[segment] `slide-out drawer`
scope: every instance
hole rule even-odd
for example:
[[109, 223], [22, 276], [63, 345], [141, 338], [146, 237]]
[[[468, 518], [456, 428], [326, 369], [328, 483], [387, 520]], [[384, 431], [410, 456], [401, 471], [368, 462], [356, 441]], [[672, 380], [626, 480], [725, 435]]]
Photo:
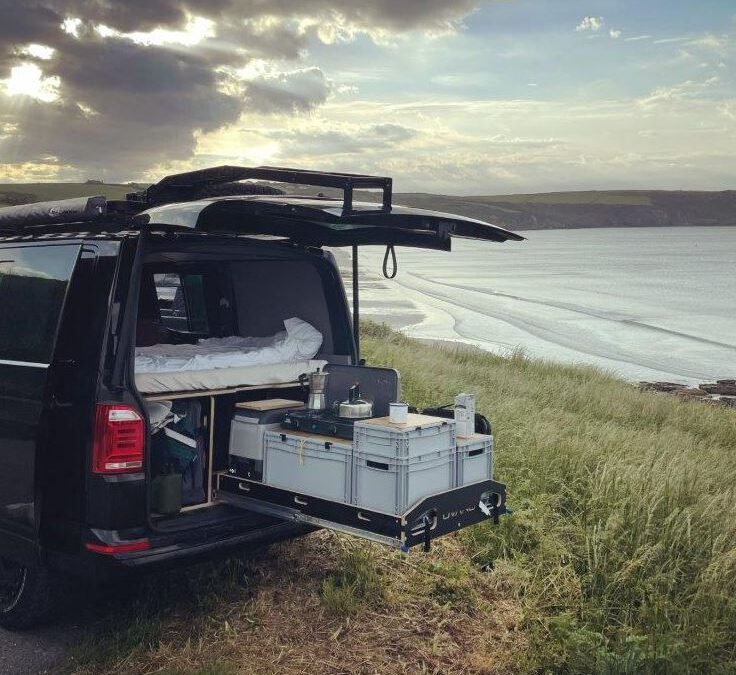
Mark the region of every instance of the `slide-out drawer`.
[[405, 550], [422, 542], [426, 549], [432, 539], [489, 519], [497, 521], [498, 517], [506, 512], [506, 490], [504, 485], [491, 479], [442, 491], [424, 498], [401, 514], [394, 514], [301, 493], [242, 478], [228, 473], [219, 473], [216, 482], [216, 500], [245, 509], [293, 521], [345, 532]]

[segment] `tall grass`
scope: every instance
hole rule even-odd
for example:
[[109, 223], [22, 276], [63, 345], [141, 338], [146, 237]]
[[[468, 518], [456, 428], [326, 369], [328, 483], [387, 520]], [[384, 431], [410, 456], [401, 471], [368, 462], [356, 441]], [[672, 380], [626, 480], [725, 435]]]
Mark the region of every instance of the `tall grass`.
[[421, 345], [379, 326], [367, 324], [362, 348], [369, 362], [400, 369], [405, 400], [419, 406], [449, 402], [459, 390], [477, 393], [479, 409], [492, 420], [497, 451], [497, 477], [508, 484], [514, 515], [497, 528], [485, 524], [460, 533], [469, 554], [480, 567], [506, 579], [522, 603], [532, 646], [519, 669], [576, 673], [662, 672], [667, 673], [736, 672], [736, 414], [731, 410], [639, 391], [627, 384], [591, 368], [569, 367], [527, 359], [520, 353], [508, 359], [468, 350]]
[[277, 545], [253, 558], [229, 559], [164, 573], [115, 592], [107, 609], [98, 610], [73, 653], [67, 669], [81, 675], [104, 673], [179, 673], [190, 675], [345, 673], [483, 675], [530, 673], [736, 673], [736, 411], [649, 393], [593, 369], [564, 366], [527, 359], [521, 351], [510, 358], [420, 343], [373, 324], [366, 324], [362, 346], [369, 363], [398, 367], [406, 400], [419, 406], [447, 403], [461, 390], [477, 393], [479, 409], [494, 422], [497, 476], [508, 485], [513, 514], [498, 525], [482, 524], [436, 542], [430, 554], [400, 552], [323, 531]]

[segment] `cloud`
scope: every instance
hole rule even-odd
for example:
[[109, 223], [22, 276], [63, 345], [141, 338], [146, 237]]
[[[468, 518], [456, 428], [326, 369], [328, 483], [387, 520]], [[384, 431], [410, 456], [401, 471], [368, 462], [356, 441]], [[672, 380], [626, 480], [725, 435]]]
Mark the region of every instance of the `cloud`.
[[45, 77], [40, 67], [33, 63], [26, 63], [11, 68], [10, 75], [6, 80], [0, 80], [0, 84], [8, 96], [26, 96], [49, 103], [55, 101], [59, 98], [59, 80], [58, 76]]
[[638, 104], [644, 108], [650, 108], [675, 101], [699, 97], [720, 82], [720, 77], [713, 76], [701, 81], [688, 80], [669, 87], [660, 87], [651, 92], [648, 96], [638, 99]]
[[312, 67], [288, 72], [277, 72], [264, 74], [246, 81], [245, 90], [245, 99], [251, 111], [266, 114], [296, 112], [309, 112], [326, 101], [332, 86], [320, 68]]
[[283, 145], [289, 156], [308, 156], [313, 157], [343, 155], [354, 155], [386, 150], [397, 151], [401, 145], [417, 137], [419, 133], [414, 129], [395, 123], [370, 124], [362, 126], [354, 125], [341, 125], [326, 128], [323, 122], [320, 129], [312, 127], [306, 130], [294, 130], [285, 132], [273, 131], [266, 135]]
[[[27, 2], [0, 0], [0, 125], [13, 125], [14, 133], [0, 134], [0, 167], [42, 166], [58, 166], [60, 170], [133, 178], [145, 174], [151, 166], [189, 161], [202, 137], [230, 127], [245, 115], [308, 115], [334, 97], [356, 89], [343, 79], [337, 87], [319, 66], [304, 63], [309, 44], [352, 40], [363, 34], [376, 41], [414, 31], [430, 36], [461, 30], [463, 19], [485, 0], [373, 0], [202, 0], [35, 0]], [[255, 63], [265, 64], [262, 68], [243, 74]]]
[[585, 16], [575, 28], [576, 32], [584, 32], [588, 31], [593, 32], [598, 32], [603, 27], [604, 23], [603, 17]]
[[728, 48], [731, 43], [730, 35], [723, 35], [707, 34], [697, 38], [686, 41], [686, 45], [692, 47], [697, 47], [718, 52], [723, 52]]

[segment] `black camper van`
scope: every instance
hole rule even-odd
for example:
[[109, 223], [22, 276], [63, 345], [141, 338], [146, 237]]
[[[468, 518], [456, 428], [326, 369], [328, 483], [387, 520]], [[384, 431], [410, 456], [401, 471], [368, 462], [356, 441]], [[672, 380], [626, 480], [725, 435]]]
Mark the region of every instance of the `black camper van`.
[[[304, 375], [317, 368], [335, 372], [335, 382], [359, 383], [378, 401], [399, 397], [396, 377], [380, 377], [359, 358], [357, 250], [362, 245], [399, 246], [449, 250], [453, 236], [501, 243], [522, 237], [477, 220], [392, 205], [390, 178], [271, 168], [221, 167], [171, 176], [121, 202], [97, 197], [0, 208], [0, 625], [10, 629], [28, 627], [49, 616], [63, 575], [93, 576], [192, 559], [206, 554], [293, 537], [317, 527], [331, 527], [405, 549], [505, 512], [505, 487], [490, 479], [428, 495], [402, 513], [388, 513], [265, 483], [247, 462], [233, 462], [229, 449], [232, 417], [237, 410], [282, 400], [295, 411], [307, 401]], [[353, 307], [351, 312], [331, 248], [350, 247], [353, 253]], [[343, 194], [341, 198], [290, 196], [251, 179], [314, 186]], [[355, 202], [354, 189], [379, 192], [380, 201]], [[330, 420], [320, 419], [320, 444], [331, 447]], [[250, 354], [268, 352], [265, 360], [249, 362]]]

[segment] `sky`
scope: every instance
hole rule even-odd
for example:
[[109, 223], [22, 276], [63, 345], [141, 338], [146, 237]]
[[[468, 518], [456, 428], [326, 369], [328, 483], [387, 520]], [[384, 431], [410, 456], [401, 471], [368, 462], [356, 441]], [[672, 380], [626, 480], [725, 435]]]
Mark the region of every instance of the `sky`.
[[396, 190], [473, 195], [589, 189], [732, 189], [736, 187], [736, 0], [209, 0], [0, 0], [0, 182], [102, 179], [109, 182], [154, 180], [173, 172], [222, 164], [290, 166], [394, 176]]

